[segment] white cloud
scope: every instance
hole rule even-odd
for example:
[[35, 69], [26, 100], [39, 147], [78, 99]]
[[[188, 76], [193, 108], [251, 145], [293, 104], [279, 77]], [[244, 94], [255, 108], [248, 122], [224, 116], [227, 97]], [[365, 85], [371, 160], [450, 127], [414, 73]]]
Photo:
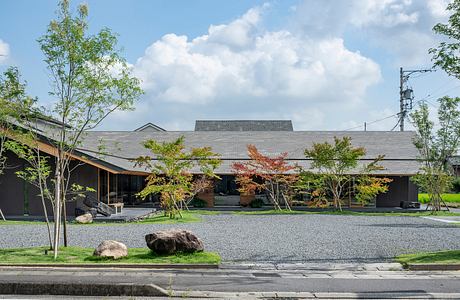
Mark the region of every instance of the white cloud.
[[450, 0], [431, 0], [427, 1], [427, 6], [434, 18], [443, 18], [448, 16], [448, 12], [446, 9], [447, 5], [452, 1]]
[[309, 36], [320, 36], [325, 35], [342, 36], [349, 30], [376, 47], [385, 49], [388, 53], [393, 55], [392, 62], [396, 65], [414, 66], [424, 64], [430, 64], [430, 57], [426, 50], [437, 45], [437, 38], [431, 30], [436, 23], [446, 21], [447, 13], [444, 9], [450, 1], [444, 0], [325, 0], [321, 1], [305, 0], [296, 8], [296, 15], [294, 24], [298, 30]]
[[[193, 129], [194, 119], [293, 119], [296, 130], [309, 129], [343, 129], [361, 125], [365, 121], [372, 121], [393, 113], [397, 108], [397, 103], [387, 103], [388, 91], [373, 92], [377, 97], [369, 97], [368, 89], [382, 82], [380, 66], [369, 55], [377, 54], [380, 63], [408, 67], [429, 67], [431, 63], [427, 50], [438, 43], [438, 39], [431, 30], [436, 23], [446, 21], [445, 7], [449, 0], [303, 0], [290, 7], [288, 22], [272, 30], [267, 30], [264, 24], [270, 23], [265, 12], [273, 7], [265, 6], [252, 8], [242, 16], [226, 24], [210, 25], [207, 33], [192, 39], [172, 33], [165, 35], [151, 44], [133, 66], [135, 72], [141, 79], [146, 93], [136, 112], [115, 115], [119, 125], [130, 121], [135, 125], [151, 121], [171, 130]], [[389, 130], [395, 125], [395, 118], [391, 118], [369, 125], [369, 130]], [[366, 47], [366, 55], [350, 48], [359, 49], [363, 43]], [[347, 40], [351, 33], [358, 42]]]
[[7, 43], [0, 39], [0, 64], [4, 63], [8, 58], [10, 51], [9, 45]]
[[[207, 34], [192, 39], [174, 34], [166, 34], [147, 48], [144, 55], [134, 64], [134, 72], [142, 81], [146, 94], [143, 100], [153, 110], [161, 110], [159, 123], [165, 124], [178, 119], [189, 128], [196, 118], [291, 118], [299, 121], [298, 129], [312, 128], [322, 121], [319, 113], [315, 113], [315, 125], [308, 121], [310, 113], [331, 105], [338, 107], [349, 107], [362, 102], [367, 89], [378, 82], [381, 77], [379, 66], [373, 61], [357, 52], [347, 49], [342, 38], [332, 37], [318, 38], [299, 35], [286, 29], [266, 31], [261, 24], [267, 6], [252, 8], [241, 17], [227, 24], [211, 25]], [[138, 111], [136, 120], [141, 119], [142, 112]], [[300, 121], [302, 113], [305, 122]], [[180, 123], [174, 121], [174, 128]], [[151, 119], [144, 121], [156, 121]]]

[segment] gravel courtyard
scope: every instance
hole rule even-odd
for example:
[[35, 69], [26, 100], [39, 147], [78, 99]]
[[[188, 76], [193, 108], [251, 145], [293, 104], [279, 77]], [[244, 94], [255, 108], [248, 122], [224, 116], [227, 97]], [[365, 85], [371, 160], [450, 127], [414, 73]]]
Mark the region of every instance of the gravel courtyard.
[[[131, 224], [117, 225], [69, 225], [69, 240], [71, 245], [89, 247], [96, 247], [101, 240], [112, 239], [125, 243], [130, 247], [145, 247], [144, 235], [158, 229], [173, 228], [185, 228], [194, 232], [203, 239], [207, 250], [219, 252], [224, 261], [235, 261], [310, 262], [372, 262], [392, 259], [396, 255], [404, 253], [450, 249], [460, 249], [460, 226], [415, 217], [362, 216], [319, 215], [243, 215], [222, 214], [203, 216], [203, 222], [177, 225]], [[0, 225], [0, 248], [23, 247], [45, 245], [47, 241], [46, 227], [42, 225]]]

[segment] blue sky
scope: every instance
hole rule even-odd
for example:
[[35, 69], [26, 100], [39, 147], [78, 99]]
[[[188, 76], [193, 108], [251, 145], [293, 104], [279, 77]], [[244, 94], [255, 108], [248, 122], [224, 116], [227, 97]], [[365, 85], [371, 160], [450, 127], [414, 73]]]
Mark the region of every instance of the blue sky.
[[[355, 0], [211, 1], [144, 1], [99, 0], [87, 2], [90, 9], [90, 29], [94, 32], [106, 26], [119, 34], [119, 45], [123, 47], [125, 56], [133, 66], [133, 72], [142, 80], [145, 94], [137, 104], [134, 112], [116, 113], [103, 123], [101, 129], [130, 130], [150, 121], [170, 130], [191, 130], [195, 119], [292, 119], [296, 130], [338, 130], [359, 127], [365, 121], [371, 121], [390, 116], [398, 111], [399, 67], [412, 68], [430, 68], [431, 64], [427, 50], [440, 41], [431, 31], [433, 24], [446, 21], [445, 0]], [[0, 4], [0, 53], [0, 71], [10, 65], [18, 66], [28, 84], [28, 93], [38, 97], [41, 103], [48, 106], [54, 100], [47, 95], [49, 83], [42, 55], [36, 40], [45, 32], [48, 22], [54, 17], [57, 1], [3, 0]], [[446, 93], [454, 96], [458, 94], [460, 83], [439, 71], [410, 80], [417, 99], [427, 98], [432, 102]], [[390, 130], [396, 122], [395, 117], [369, 125], [370, 130]]]

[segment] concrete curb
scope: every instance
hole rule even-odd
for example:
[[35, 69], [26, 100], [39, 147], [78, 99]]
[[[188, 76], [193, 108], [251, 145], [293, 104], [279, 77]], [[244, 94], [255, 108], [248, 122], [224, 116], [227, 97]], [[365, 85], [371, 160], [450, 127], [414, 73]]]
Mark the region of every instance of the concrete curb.
[[10, 283], [0, 283], [0, 294], [14, 295], [56, 295], [79, 296], [168, 296], [168, 292], [161, 288], [153, 284], [143, 285], [139, 285], [127, 283], [109, 284], [70, 283], [48, 283], [26, 282], [12, 282]]
[[459, 271], [460, 269], [460, 264], [405, 264], [404, 267], [405, 268], [409, 270], [416, 271]]
[[171, 297], [185, 298], [214, 299], [239, 299], [252, 300], [285, 298], [294, 299], [460, 299], [460, 293], [435, 293], [413, 292], [378, 292], [374, 293], [366, 292], [359, 293], [341, 292], [237, 292], [233, 293], [227, 292], [212, 292], [174, 291]]
[[105, 264], [0, 264], [0, 268], [4, 267], [8, 267], [33, 268], [48, 268], [52, 269], [59, 268], [77, 268], [100, 269], [112, 268], [131, 269], [218, 269], [220, 265], [216, 264], [111, 264], [107, 263]]

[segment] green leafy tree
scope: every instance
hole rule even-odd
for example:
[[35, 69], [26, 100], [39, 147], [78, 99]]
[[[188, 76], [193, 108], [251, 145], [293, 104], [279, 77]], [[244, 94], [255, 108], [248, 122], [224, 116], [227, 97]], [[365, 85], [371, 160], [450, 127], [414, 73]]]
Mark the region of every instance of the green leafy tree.
[[438, 130], [435, 129], [435, 123], [430, 118], [428, 106], [423, 102], [418, 109], [411, 114], [411, 117], [417, 134], [414, 140], [414, 143], [419, 153], [419, 158], [422, 165], [418, 174], [411, 179], [429, 194], [430, 200], [429, 206], [432, 210], [437, 211], [441, 210], [443, 202], [441, 194], [449, 191], [452, 184], [452, 169], [447, 160], [456, 153], [458, 149], [460, 140], [460, 98], [443, 97], [438, 100], [439, 104], [438, 113]]
[[18, 69], [14, 67], [9, 67], [0, 77], [0, 175], [3, 173], [7, 162], [6, 155], [9, 145], [13, 140], [24, 136], [24, 132], [17, 126], [25, 116], [31, 113], [31, 110], [36, 100], [27, 96], [25, 90], [25, 83], [21, 82], [20, 75]]
[[64, 245], [67, 241], [65, 208], [66, 197], [71, 186], [69, 178], [75, 167], [71, 165], [71, 155], [81, 144], [85, 131], [93, 129], [115, 110], [130, 110], [142, 92], [139, 86], [139, 80], [131, 75], [131, 71], [117, 46], [117, 37], [109, 29], [105, 28], [94, 34], [89, 33], [87, 20], [88, 12], [88, 7], [82, 3], [75, 14], [71, 12], [68, 0], [62, 0], [59, 4], [57, 19], [50, 22], [47, 31], [38, 41], [45, 58], [45, 62], [49, 73], [51, 85], [50, 97], [55, 100], [49, 115], [61, 123], [48, 137], [57, 149], [53, 182], [54, 186], [53, 190], [55, 202], [54, 209], [55, 218], [53, 244], [54, 254], [56, 258], [60, 239], [60, 223], [63, 216], [64, 232]]
[[437, 34], [442, 35], [445, 39], [435, 48], [430, 48], [429, 53], [432, 54], [435, 67], [439, 67], [445, 71], [449, 75], [460, 79], [460, 56], [459, 58], [460, 50], [460, 0], [455, 0], [447, 5], [447, 11], [451, 13], [447, 24], [439, 23], [434, 26], [433, 31]]
[[146, 187], [138, 194], [144, 198], [153, 194], [160, 194], [161, 198], [161, 205], [165, 210], [165, 214], [171, 218], [182, 217], [181, 210], [181, 204], [192, 197], [203, 183], [203, 177], [194, 177], [192, 173], [192, 169], [199, 169], [204, 176], [209, 179], [219, 178], [214, 172], [217, 167], [221, 164], [220, 155], [213, 152], [210, 147], [193, 148], [189, 150], [185, 149], [183, 136], [171, 142], [158, 142], [154, 140], [148, 140], [143, 143], [144, 147], [151, 151], [154, 156], [142, 156], [136, 159], [136, 166], [141, 166], [146, 168], [151, 173], [146, 180], [147, 182]]
[[342, 209], [342, 201], [348, 195], [350, 186], [356, 181], [358, 189], [358, 193], [357, 199], [364, 204], [371, 200], [380, 192], [385, 192], [388, 179], [380, 180], [376, 177], [370, 175], [384, 168], [378, 164], [383, 158], [383, 156], [379, 156], [370, 163], [363, 166], [358, 165], [360, 160], [367, 153], [363, 147], [353, 147], [350, 136], [341, 138], [334, 137], [334, 143], [325, 142], [323, 143], [314, 143], [311, 149], [307, 149], [304, 151], [306, 158], [311, 159], [311, 170], [301, 170], [300, 175], [300, 181], [297, 187], [308, 189], [313, 198], [317, 197], [319, 204], [324, 207], [328, 196], [332, 196], [332, 204], [337, 209]]

